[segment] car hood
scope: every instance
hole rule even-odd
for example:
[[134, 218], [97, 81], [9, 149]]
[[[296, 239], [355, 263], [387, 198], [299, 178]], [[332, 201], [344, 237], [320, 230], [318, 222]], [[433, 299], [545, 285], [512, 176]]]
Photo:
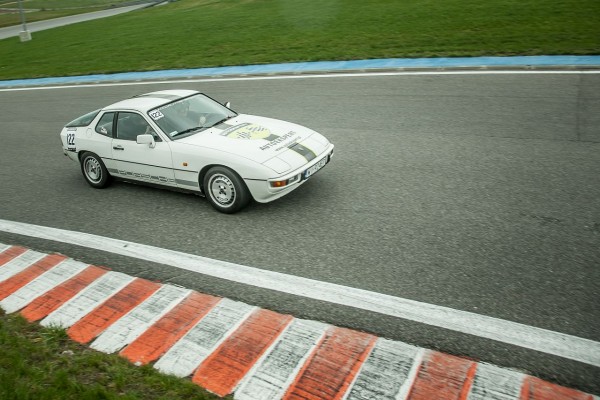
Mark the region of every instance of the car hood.
[[240, 114], [235, 117], [198, 134], [177, 140], [177, 142], [225, 151], [266, 165], [280, 173], [290, 169], [299, 167], [318, 156], [326, 149], [329, 143], [327, 139], [318, 133], [306, 127], [284, 121], [268, 118], [244, 114]]

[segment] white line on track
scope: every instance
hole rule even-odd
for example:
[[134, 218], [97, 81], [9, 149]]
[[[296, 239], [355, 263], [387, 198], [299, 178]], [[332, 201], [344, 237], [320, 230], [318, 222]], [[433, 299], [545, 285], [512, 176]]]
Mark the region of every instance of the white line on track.
[[563, 74], [600, 74], [600, 70], [471, 70], [467, 71], [414, 71], [380, 72], [340, 73], [312, 74], [253, 76], [220, 77], [214, 78], [190, 78], [171, 80], [168, 78], [161, 80], [146, 80], [122, 82], [96, 83], [74, 84], [69, 85], [41, 86], [21, 87], [0, 89], [0, 92], [9, 92], [43, 90], [70, 89], [97, 87], [104, 87], [125, 86], [188, 83], [227, 82], [265, 80], [300, 79], [329, 78], [375, 77], [388, 76], [417, 76], [440, 75], [508, 75], [513, 74], [517, 75], [546, 74], [560, 75]]
[[5, 220], [0, 219], [0, 231], [66, 243], [149, 261], [252, 286], [356, 308], [422, 323], [518, 346], [600, 367], [600, 343], [595, 341], [505, 320], [364, 290], [260, 269], [156, 247], [84, 233]]

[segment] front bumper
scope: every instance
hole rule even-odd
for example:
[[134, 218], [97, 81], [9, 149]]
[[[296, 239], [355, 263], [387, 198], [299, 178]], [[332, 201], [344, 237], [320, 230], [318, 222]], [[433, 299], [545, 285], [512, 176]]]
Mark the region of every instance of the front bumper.
[[[311, 177], [304, 179], [303, 176], [304, 172], [320, 162], [325, 158], [328, 158], [327, 164], [329, 163], [334, 153], [334, 145], [330, 144], [327, 148], [321, 155], [310, 162], [291, 172], [277, 177], [266, 180], [253, 180], [247, 179], [245, 182], [255, 201], [262, 203], [266, 203], [277, 199], [289, 193], [297, 188], [307, 181]], [[277, 181], [290, 181], [290, 183], [282, 187], [273, 187], [271, 183]]]

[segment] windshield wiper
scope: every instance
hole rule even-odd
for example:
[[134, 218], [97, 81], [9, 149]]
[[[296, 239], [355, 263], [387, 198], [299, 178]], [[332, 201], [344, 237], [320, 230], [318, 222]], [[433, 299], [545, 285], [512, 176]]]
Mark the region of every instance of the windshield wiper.
[[213, 127], [222, 123], [234, 117], [235, 116], [228, 116], [224, 118], [223, 118], [215, 123], [210, 126]]
[[178, 132], [171, 136], [172, 137], [178, 136], [184, 134], [194, 131], [204, 128], [203, 126], [196, 126], [198, 127], [194, 127]]

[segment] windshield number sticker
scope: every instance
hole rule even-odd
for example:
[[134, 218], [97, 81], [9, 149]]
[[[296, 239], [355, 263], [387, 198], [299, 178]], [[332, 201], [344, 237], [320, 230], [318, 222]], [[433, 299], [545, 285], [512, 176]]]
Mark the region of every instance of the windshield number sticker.
[[152, 110], [154, 111], [150, 111], [149, 114], [154, 121], [158, 120], [164, 117], [160, 110]]
[[75, 134], [73, 133], [67, 133], [66, 137], [67, 141], [67, 145], [70, 146], [75, 146]]

